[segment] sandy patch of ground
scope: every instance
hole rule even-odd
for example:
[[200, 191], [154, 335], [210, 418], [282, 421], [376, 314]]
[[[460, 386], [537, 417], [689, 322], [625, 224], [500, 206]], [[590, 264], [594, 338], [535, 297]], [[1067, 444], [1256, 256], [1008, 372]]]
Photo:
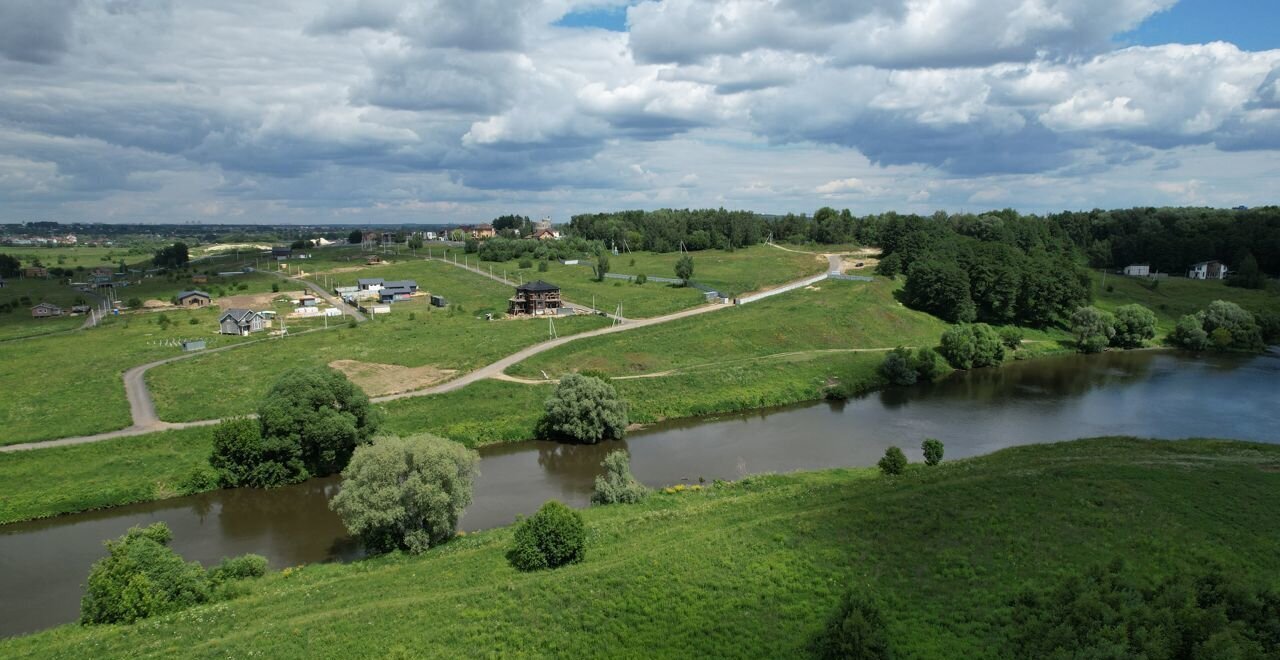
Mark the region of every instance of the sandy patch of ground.
[[142, 307], [146, 309], [167, 308], [174, 306], [170, 302], [156, 299], [151, 299], [143, 302]]
[[231, 308], [256, 309], [269, 308], [276, 297], [285, 296], [294, 299], [304, 295], [305, 291], [284, 291], [276, 293], [270, 292], [255, 294], [248, 294], [222, 297], [215, 300], [219, 308], [224, 310]]
[[268, 244], [261, 244], [242, 243], [238, 244], [219, 244], [206, 247], [199, 250], [202, 254], [208, 254], [231, 251], [240, 250], [248, 251], [255, 250], [269, 250], [272, 246]]
[[457, 370], [444, 370], [431, 365], [413, 368], [396, 365], [364, 362], [352, 360], [335, 360], [328, 365], [342, 372], [353, 382], [360, 387], [370, 396], [379, 396], [420, 389], [442, 382], [455, 374]]
[[816, 291], [820, 291], [821, 289], [822, 288], [812, 285], [808, 285], [810, 286], [803, 287], [807, 290]]

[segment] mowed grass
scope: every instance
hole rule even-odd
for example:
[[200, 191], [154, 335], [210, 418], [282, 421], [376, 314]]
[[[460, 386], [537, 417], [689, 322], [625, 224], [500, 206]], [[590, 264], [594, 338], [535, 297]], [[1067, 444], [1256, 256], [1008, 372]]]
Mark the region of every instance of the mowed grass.
[[129, 426], [132, 422], [121, 376], [128, 368], [152, 361], [182, 354], [181, 348], [170, 344], [180, 339], [205, 339], [211, 348], [246, 341], [241, 338], [216, 335], [217, 310], [171, 310], [165, 314], [173, 323], [162, 329], [158, 322], [159, 314], [131, 315], [109, 317], [98, 327], [71, 333], [0, 343], [0, 382], [5, 383], [4, 396], [0, 396], [0, 444], [12, 444], [111, 431]]
[[[338, 359], [413, 367], [428, 366], [465, 373], [548, 337], [549, 326], [541, 319], [515, 319], [488, 321], [476, 316], [485, 309], [503, 308], [510, 292], [504, 285], [439, 262], [416, 261], [390, 266], [377, 276], [390, 278], [416, 277], [421, 290], [444, 295], [460, 312], [431, 308], [424, 299], [394, 304], [392, 312], [351, 328], [346, 327], [256, 345], [221, 354], [213, 354], [151, 369], [146, 378], [160, 417], [167, 421], [193, 421], [253, 412], [279, 373], [293, 367], [328, 364]], [[605, 326], [608, 320], [593, 315], [557, 319], [556, 332], [562, 336]]]
[[1109, 438], [1048, 445], [1031, 445], [931, 468], [915, 465], [901, 477], [885, 477], [865, 468], [749, 478], [731, 485], [650, 497], [645, 503], [585, 510], [588, 532], [585, 561], [552, 571], [518, 573], [505, 562], [511, 527], [468, 535], [418, 557], [396, 555], [348, 564], [313, 565], [248, 583], [249, 593], [233, 601], [204, 606], [130, 626], [64, 627], [0, 642], [0, 655], [11, 657], [262, 657], [285, 658], [532, 656], [581, 657], [804, 657], [847, 590], [877, 594], [897, 655], [914, 658], [1004, 658], [1010, 651], [1006, 620], [1014, 597], [1027, 588], [1045, 589], [1095, 566], [1119, 559], [1148, 582], [1220, 563], [1266, 587], [1280, 587], [1280, 516], [1280, 447], [1217, 441], [1155, 441]]
[[168, 431], [89, 444], [0, 454], [0, 483], [6, 484], [0, 491], [0, 524], [178, 496], [182, 481], [196, 468], [206, 464], [212, 445], [212, 427], [188, 429]]
[[1272, 281], [1266, 290], [1258, 290], [1229, 287], [1221, 280], [1193, 280], [1185, 278], [1168, 278], [1153, 280], [1109, 274], [1105, 275], [1105, 286], [1101, 273], [1093, 272], [1092, 277], [1092, 290], [1096, 307], [1110, 311], [1122, 305], [1136, 303], [1149, 308], [1157, 315], [1159, 335], [1170, 333], [1181, 316], [1198, 312], [1217, 299], [1234, 302], [1255, 313], [1263, 312], [1280, 313], [1280, 288]]
[[876, 349], [900, 346], [935, 346], [946, 324], [934, 317], [903, 307], [892, 295], [901, 284], [880, 278], [872, 282], [823, 281], [815, 286], [774, 296], [754, 303], [617, 334], [581, 340], [533, 357], [507, 370], [514, 375], [539, 378], [544, 371], [553, 377], [569, 372], [593, 370], [616, 376], [647, 374], [762, 358], [776, 359], [779, 354], [840, 349]]

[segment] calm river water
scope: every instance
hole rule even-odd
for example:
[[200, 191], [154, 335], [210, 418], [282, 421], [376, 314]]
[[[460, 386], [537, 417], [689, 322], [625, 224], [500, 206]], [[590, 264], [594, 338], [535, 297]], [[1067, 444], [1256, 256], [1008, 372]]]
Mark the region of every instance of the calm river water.
[[[635, 475], [650, 486], [736, 477], [752, 473], [872, 465], [889, 445], [901, 445], [913, 460], [920, 460], [918, 446], [925, 436], [944, 440], [947, 459], [983, 454], [1014, 445], [1107, 435], [1177, 438], [1201, 436], [1280, 442], [1280, 355], [1191, 357], [1167, 352], [1145, 351], [1045, 359], [955, 375], [938, 384], [880, 391], [858, 399], [663, 424], [632, 435], [625, 441], [585, 447], [532, 441], [484, 448], [473, 503], [460, 524], [466, 531], [510, 524], [516, 515], [534, 511], [548, 498], [584, 507], [605, 454], [620, 447], [629, 450]], [[275, 490], [230, 490], [0, 527], [0, 635], [14, 635], [76, 620], [83, 583], [91, 563], [104, 554], [101, 541], [121, 535], [130, 526], [164, 520], [174, 532], [173, 548], [186, 558], [207, 564], [248, 551], [265, 555], [276, 568], [304, 563], [358, 558], [362, 553], [326, 505], [339, 486], [337, 479], [324, 479]]]

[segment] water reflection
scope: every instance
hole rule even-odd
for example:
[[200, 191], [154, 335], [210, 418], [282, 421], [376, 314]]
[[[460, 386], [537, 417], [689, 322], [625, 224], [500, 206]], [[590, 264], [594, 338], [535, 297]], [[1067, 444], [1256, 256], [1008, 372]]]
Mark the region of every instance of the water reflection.
[[[1013, 445], [1099, 435], [1127, 434], [1154, 437], [1228, 437], [1270, 442], [1280, 441], [1280, 356], [1187, 356], [1151, 351], [1046, 359], [957, 374], [937, 383], [879, 391], [852, 400], [665, 423], [632, 435], [628, 440], [592, 446], [531, 442], [483, 448], [473, 503], [459, 524], [468, 531], [504, 525], [553, 498], [577, 506], [586, 506], [601, 462], [611, 449], [628, 449], [636, 477], [649, 486], [738, 478], [749, 473], [874, 464], [889, 444], [901, 446], [913, 460], [920, 460], [918, 445], [925, 436], [943, 439], [948, 459], [982, 454]], [[311, 562], [353, 559], [362, 553], [326, 504], [341, 485], [334, 477], [272, 490], [240, 489], [0, 527], [0, 635], [16, 634], [76, 619], [83, 580], [91, 563], [103, 554], [102, 540], [121, 535], [129, 526], [163, 520], [174, 530], [174, 548], [186, 558], [211, 564], [225, 557], [253, 551], [267, 556], [275, 568]]]

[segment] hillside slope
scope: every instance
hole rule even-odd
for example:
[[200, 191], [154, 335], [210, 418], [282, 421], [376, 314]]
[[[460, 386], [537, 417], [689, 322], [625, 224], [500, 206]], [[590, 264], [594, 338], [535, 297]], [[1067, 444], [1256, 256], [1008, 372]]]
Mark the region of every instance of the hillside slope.
[[935, 468], [916, 466], [903, 477], [884, 478], [869, 470], [839, 470], [753, 478], [737, 484], [651, 497], [645, 504], [588, 510], [589, 550], [584, 563], [550, 572], [518, 574], [502, 558], [512, 530], [506, 528], [464, 537], [420, 557], [394, 556], [346, 565], [317, 565], [266, 577], [243, 598], [125, 627], [66, 627], [0, 643], [3, 657], [284, 657], [633, 656], [795, 657], [802, 654], [848, 587], [876, 591], [884, 601], [890, 631], [904, 657], [989, 657], [1004, 645], [997, 622], [1022, 587], [1055, 584], [1064, 576], [1119, 557], [1151, 579], [1218, 562], [1270, 586], [1280, 586], [1280, 516], [1280, 446], [1213, 441], [1167, 442], [1112, 438], [1016, 448]]

